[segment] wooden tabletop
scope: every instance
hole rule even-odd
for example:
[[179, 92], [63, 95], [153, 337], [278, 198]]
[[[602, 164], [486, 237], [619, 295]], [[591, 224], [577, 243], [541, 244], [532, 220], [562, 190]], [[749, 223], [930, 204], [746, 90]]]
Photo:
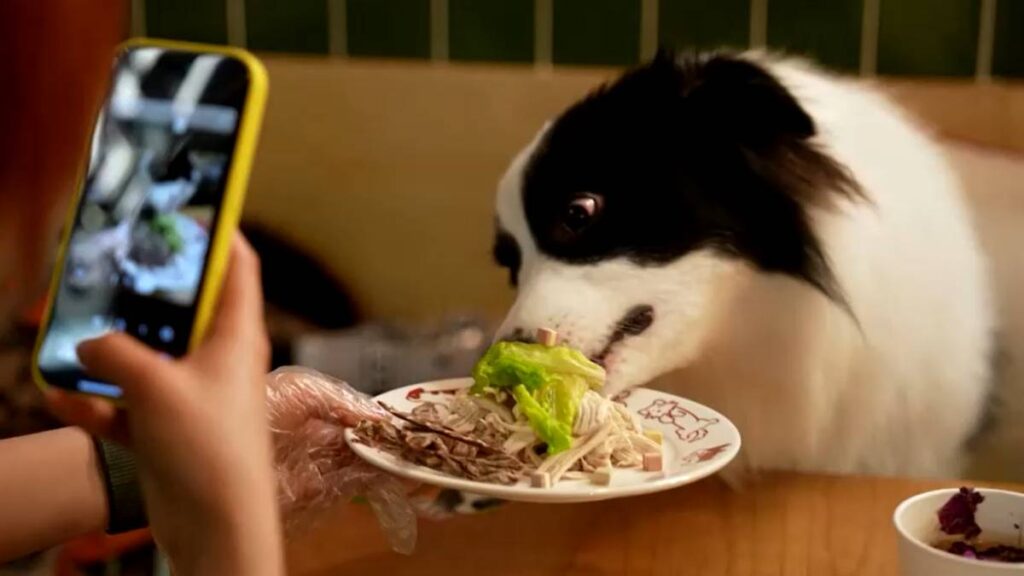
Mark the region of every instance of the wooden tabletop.
[[417, 551], [409, 558], [390, 552], [366, 506], [344, 506], [324, 524], [289, 545], [289, 573], [304, 576], [391, 575], [558, 576], [638, 575], [763, 576], [898, 575], [896, 537], [890, 521], [894, 508], [901, 500], [920, 491], [960, 485], [950, 482], [820, 476], [779, 473], [764, 476], [741, 492], [734, 492], [715, 479], [655, 495], [586, 504], [564, 505], [509, 504], [489, 512], [440, 522], [420, 521]]

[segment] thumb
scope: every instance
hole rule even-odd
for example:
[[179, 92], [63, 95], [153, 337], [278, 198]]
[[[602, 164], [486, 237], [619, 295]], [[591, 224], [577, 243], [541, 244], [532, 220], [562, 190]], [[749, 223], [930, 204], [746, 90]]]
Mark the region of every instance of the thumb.
[[174, 380], [164, 376], [175, 368], [173, 363], [139, 341], [125, 334], [115, 332], [96, 339], [85, 341], [77, 347], [78, 356], [88, 374], [97, 379], [117, 385], [123, 390], [126, 402], [144, 401], [161, 395], [164, 383]]

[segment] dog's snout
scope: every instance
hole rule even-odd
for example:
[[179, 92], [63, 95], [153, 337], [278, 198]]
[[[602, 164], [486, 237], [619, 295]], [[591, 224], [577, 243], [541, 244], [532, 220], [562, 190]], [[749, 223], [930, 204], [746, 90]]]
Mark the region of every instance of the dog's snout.
[[645, 304], [632, 307], [618, 323], [618, 329], [624, 335], [629, 335], [634, 336], [639, 335], [646, 331], [654, 323], [654, 307]]
[[648, 329], [654, 323], [654, 307], [644, 304], [635, 306], [629, 310], [616, 324], [607, 342], [601, 351], [592, 357], [592, 360], [605, 367], [606, 362], [614, 347], [627, 337], [640, 335]]

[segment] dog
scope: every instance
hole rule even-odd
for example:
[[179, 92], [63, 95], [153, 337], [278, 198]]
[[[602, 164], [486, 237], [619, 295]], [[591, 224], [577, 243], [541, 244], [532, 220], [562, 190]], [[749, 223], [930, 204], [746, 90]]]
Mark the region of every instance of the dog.
[[652, 60], [597, 89], [546, 124], [512, 162], [497, 187], [495, 257], [518, 291], [496, 338], [527, 341], [541, 327], [557, 330], [563, 341], [606, 367], [608, 396], [643, 384], [685, 396], [721, 411], [736, 423], [745, 440], [739, 468], [939, 477], [957, 476], [968, 459], [970, 438], [982, 427], [992, 389], [995, 319], [986, 266], [959, 183], [932, 137], [886, 98], [860, 81], [834, 76], [800, 60], [756, 52], [682, 55], [663, 50]]

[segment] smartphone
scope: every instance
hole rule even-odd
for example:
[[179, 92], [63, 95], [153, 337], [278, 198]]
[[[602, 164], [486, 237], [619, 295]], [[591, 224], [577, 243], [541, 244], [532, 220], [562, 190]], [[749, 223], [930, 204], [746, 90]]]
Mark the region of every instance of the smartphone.
[[115, 385], [94, 379], [85, 373], [75, 350], [80, 342], [114, 331], [126, 332], [168, 356], [182, 357], [200, 341], [213, 312], [244, 197], [267, 94], [266, 74], [260, 62], [243, 50], [146, 39], [122, 44], [114, 60], [110, 87], [92, 133], [87, 163], [65, 229], [33, 360], [33, 371], [38, 385], [118, 399], [122, 391]]

